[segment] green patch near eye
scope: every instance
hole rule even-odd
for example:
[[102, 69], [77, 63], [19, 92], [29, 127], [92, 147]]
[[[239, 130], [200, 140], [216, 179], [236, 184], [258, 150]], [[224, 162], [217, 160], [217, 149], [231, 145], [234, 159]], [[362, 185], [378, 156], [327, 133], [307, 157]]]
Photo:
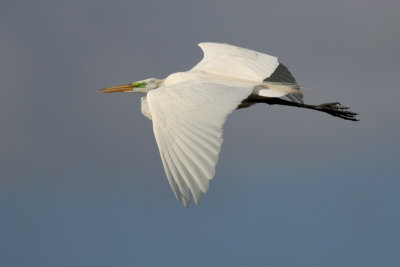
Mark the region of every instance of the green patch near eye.
[[137, 88], [137, 87], [141, 88], [145, 88], [146, 86], [146, 82], [134, 82], [132, 83], [131, 83], [133, 87]]

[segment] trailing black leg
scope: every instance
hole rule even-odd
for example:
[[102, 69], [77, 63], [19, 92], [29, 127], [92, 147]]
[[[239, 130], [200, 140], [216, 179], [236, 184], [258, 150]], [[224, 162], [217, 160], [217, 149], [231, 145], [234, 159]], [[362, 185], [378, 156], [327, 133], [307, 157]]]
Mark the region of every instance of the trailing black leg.
[[360, 120], [355, 117], [359, 114], [357, 113], [351, 112], [347, 106], [341, 106], [341, 104], [337, 102], [332, 102], [334, 103], [326, 103], [315, 106], [315, 109], [329, 114], [333, 116], [341, 118], [347, 120], [356, 121]]
[[355, 117], [359, 114], [349, 111], [349, 107], [343, 106], [338, 102], [319, 104], [321, 105], [311, 105], [300, 103], [285, 100], [278, 98], [274, 98], [264, 97], [256, 95], [251, 95], [238, 106], [238, 109], [248, 107], [254, 104], [259, 103], [265, 103], [271, 105], [280, 105], [291, 106], [315, 110], [327, 113], [333, 116], [348, 120], [355, 121], [359, 120]]

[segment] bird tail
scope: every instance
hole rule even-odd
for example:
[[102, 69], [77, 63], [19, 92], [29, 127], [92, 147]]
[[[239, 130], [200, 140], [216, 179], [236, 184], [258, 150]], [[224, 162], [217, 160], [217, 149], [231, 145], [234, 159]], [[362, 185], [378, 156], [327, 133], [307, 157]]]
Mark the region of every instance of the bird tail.
[[290, 83], [270, 82], [264, 82], [261, 84], [256, 86], [254, 93], [260, 96], [269, 97], [275, 97], [277, 98], [286, 96], [287, 97], [291, 100], [296, 100], [299, 102], [303, 102], [303, 95], [301, 91], [300, 90], [300, 86], [296, 83]]

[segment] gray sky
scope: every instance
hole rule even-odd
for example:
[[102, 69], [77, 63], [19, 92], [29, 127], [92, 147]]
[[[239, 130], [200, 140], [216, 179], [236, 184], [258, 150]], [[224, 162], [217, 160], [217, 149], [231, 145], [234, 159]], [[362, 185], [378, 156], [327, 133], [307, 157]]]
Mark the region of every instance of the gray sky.
[[[400, 59], [399, 2], [394, 0], [374, 1], [323, 1], [310, 0], [288, 1], [174, 1], [16, 1], [0, 4], [0, 77], [2, 85], [0, 92], [0, 266], [11, 266], [198, 266], [397, 266], [400, 261], [399, 168], [399, 137]], [[305, 88], [306, 103], [339, 101], [360, 113], [361, 122], [353, 123], [310, 111], [286, 107], [257, 106], [232, 113], [225, 126], [224, 142], [216, 176], [200, 205], [186, 209], [176, 202], [164, 174], [152, 131], [151, 122], [140, 114], [140, 95], [127, 94], [101, 95], [98, 90], [104, 87], [154, 77], [162, 78], [173, 72], [187, 70], [201, 59], [202, 53], [196, 44], [202, 41], [226, 42], [278, 56]]]

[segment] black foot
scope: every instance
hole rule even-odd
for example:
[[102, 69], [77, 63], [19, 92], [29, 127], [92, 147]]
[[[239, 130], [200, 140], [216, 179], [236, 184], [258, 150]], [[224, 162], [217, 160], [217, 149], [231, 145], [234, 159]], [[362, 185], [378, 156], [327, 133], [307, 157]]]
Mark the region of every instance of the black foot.
[[316, 109], [327, 113], [333, 116], [341, 118], [347, 120], [355, 121], [359, 121], [360, 120], [355, 117], [359, 114], [349, 111], [349, 107], [343, 106], [341, 106], [341, 104], [337, 102], [332, 102], [334, 103], [327, 103], [316, 106]]

